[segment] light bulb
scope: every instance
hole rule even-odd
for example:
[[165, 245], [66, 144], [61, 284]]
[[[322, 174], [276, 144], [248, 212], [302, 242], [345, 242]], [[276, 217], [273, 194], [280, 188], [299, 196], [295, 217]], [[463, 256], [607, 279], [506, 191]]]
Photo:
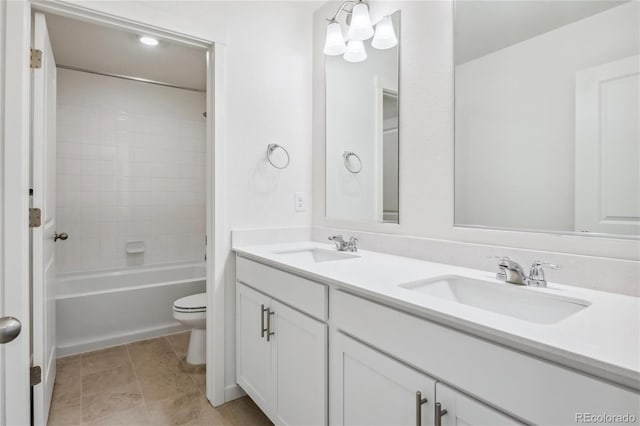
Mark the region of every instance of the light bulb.
[[354, 63], [363, 61], [367, 59], [367, 54], [363, 42], [360, 40], [350, 40], [347, 44], [346, 51], [343, 56], [344, 60]]
[[392, 21], [390, 16], [386, 16], [376, 25], [375, 34], [371, 43], [372, 47], [379, 49], [388, 49], [393, 47], [397, 45], [398, 41], [395, 33]]
[[139, 39], [140, 42], [145, 45], [150, 46], [156, 46], [160, 43], [159, 42], [157, 39], [147, 36], [140, 36]]
[[340, 55], [344, 53], [346, 49], [345, 41], [343, 36], [341, 27], [338, 22], [333, 21], [328, 24], [326, 34], [326, 38], [324, 47], [323, 52], [327, 55], [333, 56], [336, 55]]
[[374, 33], [374, 30], [369, 15], [369, 10], [367, 4], [360, 2], [353, 7], [352, 12], [351, 22], [348, 33], [348, 38], [351, 40], [360, 40], [358, 41], [366, 40], [372, 37]]

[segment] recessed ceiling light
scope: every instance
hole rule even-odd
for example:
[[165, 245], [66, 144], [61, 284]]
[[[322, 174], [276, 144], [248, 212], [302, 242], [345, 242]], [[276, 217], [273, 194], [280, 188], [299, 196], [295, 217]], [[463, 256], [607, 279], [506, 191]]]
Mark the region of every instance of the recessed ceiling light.
[[156, 46], [160, 43], [159, 42], [157, 39], [147, 36], [140, 36], [139, 39], [140, 42], [145, 45], [150, 46]]

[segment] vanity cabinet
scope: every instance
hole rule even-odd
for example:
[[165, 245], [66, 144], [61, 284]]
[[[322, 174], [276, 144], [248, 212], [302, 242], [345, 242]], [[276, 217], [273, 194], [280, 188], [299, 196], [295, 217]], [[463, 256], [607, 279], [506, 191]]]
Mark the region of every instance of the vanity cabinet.
[[442, 383], [436, 383], [436, 404], [439, 404], [439, 409], [440, 424], [443, 426], [458, 426], [475, 425], [498, 426], [519, 425], [521, 424], [488, 406], [481, 403], [461, 393]]
[[262, 292], [238, 282], [236, 288], [236, 338], [237, 382], [266, 414], [270, 417], [273, 422], [280, 425], [327, 425], [327, 382], [328, 378], [327, 363], [327, 328], [326, 324], [303, 313]]
[[341, 333], [337, 332], [332, 335], [331, 378], [331, 404], [332, 410], [331, 425], [378, 425], [382, 426], [393, 425], [433, 425], [434, 392], [436, 380]]

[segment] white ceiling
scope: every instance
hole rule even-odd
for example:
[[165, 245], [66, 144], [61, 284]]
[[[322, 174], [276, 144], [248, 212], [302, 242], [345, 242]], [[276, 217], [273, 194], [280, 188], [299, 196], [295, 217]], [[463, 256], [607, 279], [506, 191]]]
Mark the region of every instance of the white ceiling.
[[46, 18], [55, 58], [57, 64], [75, 67], [102, 73], [123, 75], [157, 81], [181, 87], [204, 90], [206, 86], [206, 50], [162, 40], [157, 47], [148, 47], [140, 43], [138, 39], [139, 34], [131, 33], [122, 30], [101, 26], [54, 15], [47, 15]]
[[461, 64], [533, 37], [620, 5], [629, 0], [524, 0], [520, 1], [506, 0], [458, 0], [455, 4], [455, 56], [456, 64]]

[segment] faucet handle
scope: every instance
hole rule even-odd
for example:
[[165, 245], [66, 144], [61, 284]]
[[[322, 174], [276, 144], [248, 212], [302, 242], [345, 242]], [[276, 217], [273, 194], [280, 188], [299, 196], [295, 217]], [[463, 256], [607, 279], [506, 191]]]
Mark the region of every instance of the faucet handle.
[[544, 272], [544, 268], [556, 270], [561, 268], [560, 266], [555, 264], [543, 261], [534, 261], [530, 269], [529, 276], [530, 285], [533, 285], [542, 287], [546, 287], [546, 281]]

